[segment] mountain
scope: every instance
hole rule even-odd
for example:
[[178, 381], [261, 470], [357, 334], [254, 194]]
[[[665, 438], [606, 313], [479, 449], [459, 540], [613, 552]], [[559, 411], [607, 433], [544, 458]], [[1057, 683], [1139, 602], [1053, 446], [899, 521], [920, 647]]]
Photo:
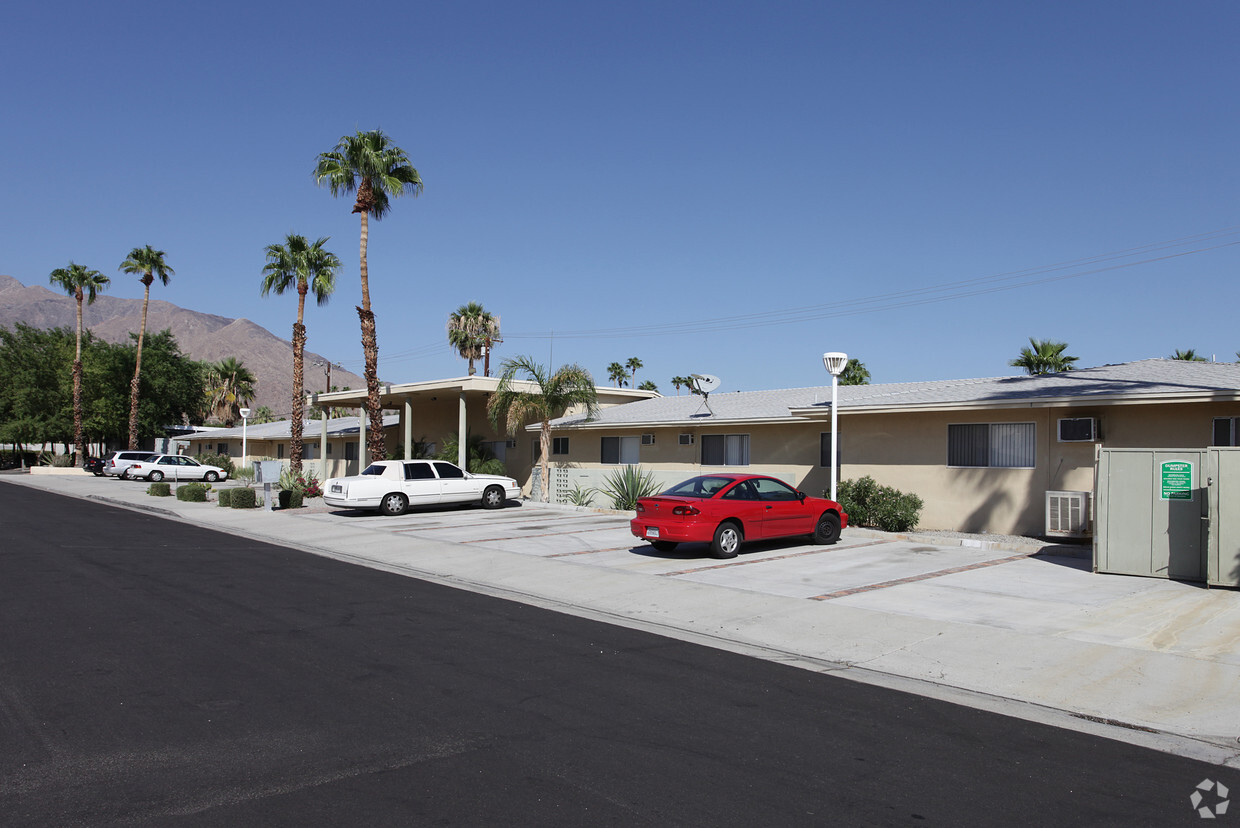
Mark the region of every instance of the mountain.
[[[170, 328], [183, 353], [197, 360], [216, 362], [228, 356], [238, 356], [256, 377], [256, 395], [251, 407], [268, 406], [278, 416], [288, 416], [292, 391], [292, 344], [247, 319], [235, 319], [192, 311], [161, 300], [151, 300], [148, 307], [147, 332]], [[27, 286], [10, 276], [0, 275], [0, 326], [12, 328], [18, 321], [42, 329], [57, 327], [76, 328], [76, 303], [73, 298], [39, 286]], [[142, 300], [100, 295], [87, 311], [87, 327], [96, 337], [112, 343], [129, 342], [129, 333], [137, 331], [141, 322]], [[305, 354], [307, 390], [320, 390], [326, 380], [313, 362], [328, 360], [308, 350]], [[331, 382], [338, 387], [363, 388], [364, 377], [334, 367]]]

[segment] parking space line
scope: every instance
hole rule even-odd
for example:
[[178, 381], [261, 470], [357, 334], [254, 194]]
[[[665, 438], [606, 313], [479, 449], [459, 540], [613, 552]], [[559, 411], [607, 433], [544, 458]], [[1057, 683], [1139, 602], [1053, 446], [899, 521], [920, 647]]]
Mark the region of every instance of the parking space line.
[[1039, 553], [1034, 551], [986, 561], [930, 572], [919, 575], [851, 588], [815, 596], [811, 596], [811, 600], [824, 601], [891, 587], [923, 581], [934, 578], [995, 566], [1028, 558]]
[[758, 564], [823, 553], [830, 551], [839, 551], [843, 549], [853, 549], [897, 542], [893, 540], [882, 539], [858, 544], [851, 544], [845, 547], [829, 546], [816, 549], [776, 556], [741, 560], [734, 560], [727, 563], [719, 564], [697, 568], [661, 573], [662, 576], [673, 576], [684, 575], [738, 566]]
[[595, 532], [612, 531], [616, 531], [617, 527], [603, 527], [565, 532], [549, 532], [537, 534], [530, 534], [502, 537], [484, 538], [469, 540], [456, 541], [463, 544], [481, 543], [501, 541], [518, 540], [545, 537], [564, 537]]

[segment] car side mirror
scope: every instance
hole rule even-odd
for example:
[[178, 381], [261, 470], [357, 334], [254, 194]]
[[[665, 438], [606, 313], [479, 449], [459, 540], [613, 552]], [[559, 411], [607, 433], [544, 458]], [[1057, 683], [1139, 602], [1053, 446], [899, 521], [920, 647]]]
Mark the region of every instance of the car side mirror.
[[797, 497], [799, 501], [804, 502], [807, 496], [803, 491], [797, 490]]

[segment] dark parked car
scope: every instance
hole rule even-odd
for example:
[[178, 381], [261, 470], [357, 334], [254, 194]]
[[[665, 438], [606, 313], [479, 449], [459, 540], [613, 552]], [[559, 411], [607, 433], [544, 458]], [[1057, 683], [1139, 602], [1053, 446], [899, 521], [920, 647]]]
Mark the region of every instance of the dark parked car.
[[104, 458], [98, 457], [92, 457], [88, 456], [85, 460], [84, 465], [84, 469], [88, 472], [92, 473], [96, 476], [104, 476], [103, 470], [105, 462]]

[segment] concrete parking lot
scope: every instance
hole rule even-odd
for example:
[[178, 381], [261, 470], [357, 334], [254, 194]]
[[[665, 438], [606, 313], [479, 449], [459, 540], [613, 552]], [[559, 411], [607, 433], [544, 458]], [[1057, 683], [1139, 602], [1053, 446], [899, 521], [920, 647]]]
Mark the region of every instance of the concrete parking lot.
[[1225, 764], [1240, 764], [1240, 706], [1233, 697], [1240, 675], [1240, 593], [1178, 582], [1095, 574], [1079, 551], [1046, 545], [989, 549], [850, 528], [833, 547], [797, 540], [749, 544], [735, 560], [713, 560], [703, 544], [660, 554], [628, 531], [628, 515], [525, 503], [494, 511], [471, 508], [411, 512], [398, 517], [331, 509], [318, 502], [286, 513], [228, 509], [147, 496], [144, 484], [75, 476], [5, 476], [1, 480], [147, 510], [225, 531], [393, 571], [873, 682], [1116, 737]]

